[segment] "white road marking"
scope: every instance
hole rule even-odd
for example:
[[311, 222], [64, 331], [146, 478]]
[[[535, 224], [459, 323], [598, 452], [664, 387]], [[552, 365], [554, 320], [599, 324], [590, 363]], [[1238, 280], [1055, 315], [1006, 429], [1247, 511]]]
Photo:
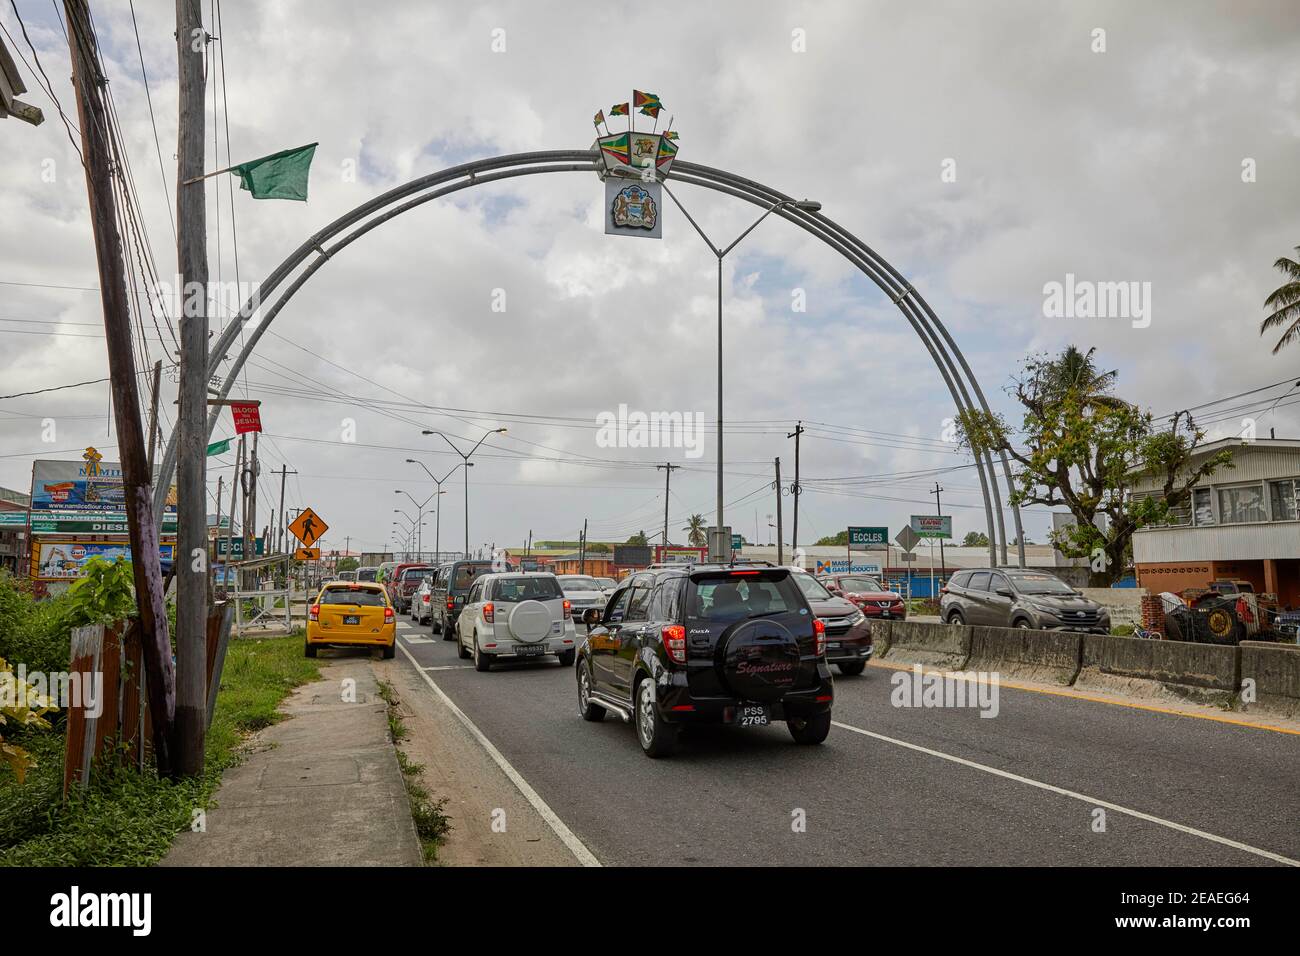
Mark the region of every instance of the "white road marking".
[[1300, 861], [1194, 828], [1080, 793], [906, 741], [866, 730], [833, 720], [833, 725], [845, 730], [922, 753], [1013, 781], [1084, 802], [1092, 806], [1099, 807], [1149, 822], [1286, 865], [1300, 867]]
[[404, 641], [409, 644], [418, 645], [436, 643], [432, 638], [416, 637], [407, 635], [403, 635]]
[[560, 819], [543, 799], [474, 723], [450, 698], [418, 663], [406, 647], [402, 645], [402, 650], [421, 676], [439, 698], [455, 715], [483, 747], [511, 781], [583, 866], [600, 867], [601, 863], [585, 845]]
[[441, 665], [425, 666], [419, 667], [423, 671], [447, 671], [461, 669], [471, 669], [473, 665], [465, 665]]

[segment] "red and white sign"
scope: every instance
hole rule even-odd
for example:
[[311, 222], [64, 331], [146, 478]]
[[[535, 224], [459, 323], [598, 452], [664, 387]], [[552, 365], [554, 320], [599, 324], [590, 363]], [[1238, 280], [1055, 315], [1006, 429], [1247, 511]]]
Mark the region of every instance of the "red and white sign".
[[236, 434], [241, 434], [249, 432], [262, 432], [260, 418], [259, 405], [252, 403], [232, 402], [230, 406]]

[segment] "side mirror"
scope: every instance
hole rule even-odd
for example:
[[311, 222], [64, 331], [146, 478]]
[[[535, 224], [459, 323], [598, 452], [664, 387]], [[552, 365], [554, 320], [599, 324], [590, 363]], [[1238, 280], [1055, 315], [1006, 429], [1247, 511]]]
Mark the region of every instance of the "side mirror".
[[1010, 588], [1004, 587], [1000, 587], [996, 589], [996, 593], [1001, 596], [1008, 597], [1014, 597], [1013, 593]]
[[590, 627], [598, 625], [601, 622], [602, 612], [599, 608], [585, 608], [582, 617], [582, 621], [585, 626]]

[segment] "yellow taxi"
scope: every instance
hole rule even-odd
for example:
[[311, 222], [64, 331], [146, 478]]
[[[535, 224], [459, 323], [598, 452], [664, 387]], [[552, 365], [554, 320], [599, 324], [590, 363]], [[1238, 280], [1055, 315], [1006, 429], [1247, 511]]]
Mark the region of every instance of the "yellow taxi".
[[395, 654], [396, 626], [395, 613], [384, 587], [374, 582], [334, 581], [325, 583], [309, 608], [306, 632], [305, 656], [315, 658], [321, 646], [381, 647], [384, 658], [391, 659]]

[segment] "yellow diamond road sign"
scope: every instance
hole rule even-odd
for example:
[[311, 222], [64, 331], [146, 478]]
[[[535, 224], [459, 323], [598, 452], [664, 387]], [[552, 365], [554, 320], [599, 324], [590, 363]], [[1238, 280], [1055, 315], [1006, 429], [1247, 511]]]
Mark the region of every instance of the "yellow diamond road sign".
[[310, 508], [305, 508], [295, 519], [288, 528], [304, 546], [311, 547], [327, 531], [329, 526]]

